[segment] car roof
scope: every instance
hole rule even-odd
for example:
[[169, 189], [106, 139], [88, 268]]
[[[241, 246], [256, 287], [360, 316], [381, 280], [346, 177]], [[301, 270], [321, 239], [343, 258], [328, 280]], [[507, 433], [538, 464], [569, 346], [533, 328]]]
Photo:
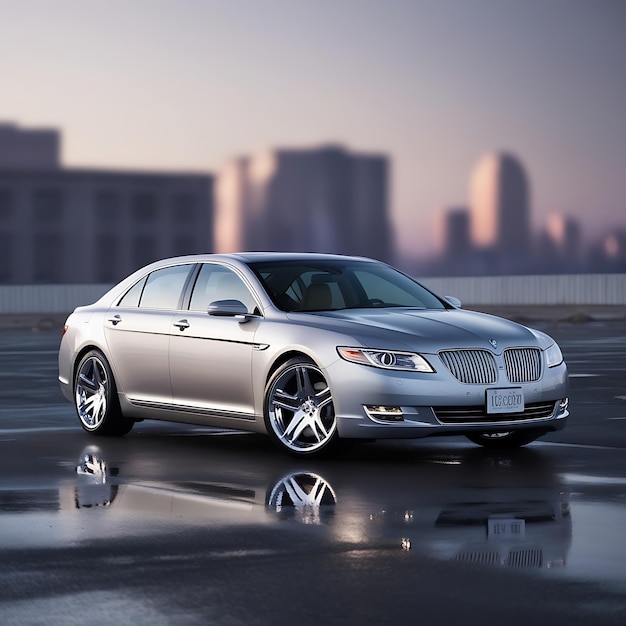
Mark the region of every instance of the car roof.
[[246, 262], [262, 260], [264, 261], [287, 260], [347, 260], [354, 259], [372, 261], [372, 259], [347, 255], [324, 253], [288, 252], [246, 252], [242, 253], [237, 253], [230, 255]]
[[202, 261], [234, 260], [245, 263], [257, 261], [303, 261], [326, 260], [334, 260], [339, 261], [354, 260], [376, 262], [375, 260], [370, 258], [337, 254], [301, 252], [241, 252], [221, 254], [200, 254], [162, 259], [162, 262], [204, 262]]

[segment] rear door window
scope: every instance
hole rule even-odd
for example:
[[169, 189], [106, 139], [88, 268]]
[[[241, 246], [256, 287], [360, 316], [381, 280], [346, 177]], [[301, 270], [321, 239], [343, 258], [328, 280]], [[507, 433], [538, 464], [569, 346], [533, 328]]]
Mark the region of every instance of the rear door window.
[[165, 310], [176, 310], [180, 308], [183, 290], [193, 266], [188, 264], [169, 267], [157, 270], [151, 273], [147, 279], [139, 303], [139, 308], [145, 308]]

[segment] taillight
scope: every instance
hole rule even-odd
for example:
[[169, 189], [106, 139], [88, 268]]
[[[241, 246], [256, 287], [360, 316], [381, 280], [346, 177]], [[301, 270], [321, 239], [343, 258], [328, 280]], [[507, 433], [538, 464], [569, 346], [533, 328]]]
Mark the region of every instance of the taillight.
[[67, 323], [66, 325], [64, 325], [62, 332], [62, 338], [65, 335], [68, 329]]

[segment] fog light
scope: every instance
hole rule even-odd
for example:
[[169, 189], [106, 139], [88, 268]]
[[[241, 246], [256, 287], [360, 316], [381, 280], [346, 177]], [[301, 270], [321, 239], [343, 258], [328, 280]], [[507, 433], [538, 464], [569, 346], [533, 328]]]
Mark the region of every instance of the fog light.
[[560, 414], [564, 413], [567, 409], [568, 408], [569, 400], [570, 399], [566, 398], [560, 401], [559, 406], [559, 414]]
[[364, 408], [368, 416], [375, 421], [390, 422], [398, 422], [403, 421], [403, 413], [401, 407], [397, 406], [371, 405], [366, 405]]

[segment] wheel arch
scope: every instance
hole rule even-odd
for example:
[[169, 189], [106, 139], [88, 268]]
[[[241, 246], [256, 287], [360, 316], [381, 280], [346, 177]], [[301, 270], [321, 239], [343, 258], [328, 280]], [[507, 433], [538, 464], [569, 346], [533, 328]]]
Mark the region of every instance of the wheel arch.
[[[106, 360], [112, 371], [112, 366], [110, 361], [101, 347], [95, 344], [87, 344], [80, 349], [76, 354], [72, 366], [72, 376], [71, 380], [72, 388], [72, 392], [73, 394], [76, 382], [76, 375], [78, 367], [82, 360], [84, 356], [88, 353], [92, 351], [96, 351], [100, 353]], [[117, 388], [117, 381], [115, 381], [116, 385]]]
[[279, 355], [272, 363], [266, 374], [265, 385], [266, 386], [273, 375], [280, 367], [293, 358], [302, 358], [313, 363], [318, 367], [320, 367], [318, 363], [308, 354], [300, 350], [293, 349]]

